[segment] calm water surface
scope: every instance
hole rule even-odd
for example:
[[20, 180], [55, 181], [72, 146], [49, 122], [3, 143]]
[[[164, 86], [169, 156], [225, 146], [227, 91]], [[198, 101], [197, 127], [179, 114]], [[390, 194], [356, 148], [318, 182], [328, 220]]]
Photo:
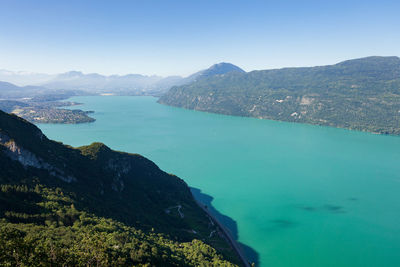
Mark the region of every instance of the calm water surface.
[[78, 97], [71, 99], [85, 104], [79, 108], [96, 111], [90, 115], [97, 119], [95, 123], [74, 125], [38, 125], [48, 137], [75, 146], [85, 145], [95, 141], [100, 141], [117, 150], [139, 153], [151, 159], [163, 169], [182, 178], [192, 187], [199, 188], [205, 193], [214, 197], [212, 204], [220, 212], [237, 222], [239, 241], [251, 247], [259, 254], [259, 264], [263, 266], [400, 266], [400, 138], [324, 127], [227, 116], [198, 112], [160, 105], [151, 97], [96, 97]]

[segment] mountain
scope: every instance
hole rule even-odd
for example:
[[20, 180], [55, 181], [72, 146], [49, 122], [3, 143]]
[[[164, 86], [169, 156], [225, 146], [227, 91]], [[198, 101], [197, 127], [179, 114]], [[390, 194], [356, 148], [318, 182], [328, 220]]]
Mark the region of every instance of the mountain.
[[0, 265], [11, 266], [95, 266], [130, 266], [135, 265], [158, 266], [231, 266], [241, 263], [221, 231], [203, 209], [198, 206], [185, 182], [176, 176], [163, 172], [151, 161], [139, 155], [114, 151], [101, 143], [75, 148], [48, 139], [37, 127], [18, 117], [0, 111]]
[[209, 69], [202, 70], [191, 75], [183, 79], [180, 84], [181, 85], [185, 84], [190, 83], [198, 79], [209, 77], [216, 75], [220, 75], [229, 73], [231, 72], [244, 73], [245, 71], [239, 67], [229, 63], [222, 62], [222, 63], [215, 64], [208, 68]]
[[13, 84], [6, 82], [0, 81], [0, 99], [7, 100], [12, 100], [25, 98], [34, 100], [39, 101], [49, 101], [65, 99], [77, 95], [87, 95], [87, 93], [83, 91], [73, 90], [56, 90], [47, 88], [40, 86], [17, 86]]
[[230, 115], [322, 125], [387, 134], [400, 134], [400, 57], [379, 57], [376, 56], [345, 61], [334, 65], [312, 67], [288, 68], [247, 72], [231, 72], [224, 75], [217, 75], [196, 80], [186, 85], [173, 87], [159, 99], [159, 103], [185, 108]]
[[0, 89], [3, 90], [18, 90], [22, 87], [19, 87], [11, 83], [5, 82], [0, 81]]
[[66, 73], [60, 74], [45, 83], [41, 84], [46, 88], [68, 90], [82, 90], [88, 93], [110, 93], [122, 95], [158, 95], [163, 93], [172, 86], [180, 83], [183, 77], [175, 76], [164, 77], [158, 76], [147, 76], [138, 74], [118, 75], [105, 76], [95, 73], [86, 74], [76, 71], [72, 71]]
[[[24, 87], [17, 86], [11, 83], [7, 82], [0, 81], [0, 99], [7, 99], [26, 98], [30, 98], [46, 94], [46, 95], [55, 93], [55, 91], [50, 89], [39, 86], [22, 86]], [[66, 92], [59, 91], [61, 92], [57, 92], [57, 94], [62, 94]]]
[[94, 74], [83, 74], [82, 72], [74, 71], [69, 72], [58, 75], [51, 80], [43, 84], [42, 85], [48, 88], [57, 89], [62, 89], [66, 90], [73, 89], [83, 90], [94, 93], [112, 92], [118, 94], [146, 94], [161, 95], [166, 92], [173, 86], [178, 85], [182, 85], [204, 77], [209, 77], [215, 75], [219, 75], [234, 72], [244, 72], [241, 68], [229, 63], [220, 63], [214, 65], [207, 69], [195, 73], [185, 78], [178, 76], [170, 76], [166, 77], [154, 76], [147, 76], [136, 74], [130, 74], [121, 76], [117, 75], [105, 76], [93, 73]]
[[23, 72], [16, 72], [4, 70], [0, 70], [0, 81], [16, 84], [21, 88], [26, 88], [28, 85], [42, 88], [47, 90], [82, 91], [86, 94], [110, 93], [128, 95], [141, 95], [145, 94], [156, 95], [160, 95], [173, 86], [181, 83], [182, 77], [178, 76], [170, 76], [166, 77], [156, 76], [147, 76], [138, 74], [118, 75], [113, 75], [107, 76], [95, 73], [85, 74], [79, 71], [71, 71], [59, 74], [46, 74]]
[[231, 72], [235, 72], [244, 73], [245, 71], [239, 67], [229, 63], [222, 62], [222, 63], [215, 64], [213, 65], [209, 68], [205, 70], [200, 72], [201, 74], [201, 76], [206, 77], [210, 76], [217, 75], [225, 74]]
[[[233, 72], [244, 72], [242, 69], [229, 63], [220, 63], [214, 65], [207, 69], [193, 74], [185, 78], [178, 76], [173, 76], [163, 77], [154, 75], [150, 76], [137, 74], [117, 75], [113, 75], [107, 76], [95, 73], [86, 74], [79, 71], [71, 71], [64, 73], [52, 75], [22, 72], [13, 72], [4, 70], [0, 70], [0, 81], [17, 84], [25, 86], [15, 88], [19, 90], [24, 91], [31, 97], [34, 88], [42, 90], [40, 92], [49, 90], [53, 92], [61, 91], [65, 93], [72, 91], [83, 95], [90, 94], [112, 93], [118, 95], [150, 95], [159, 96], [167, 92], [173, 86], [186, 84], [203, 77], [208, 77]], [[7, 90], [0, 94], [0, 98], [16, 98], [21, 97], [21, 93], [16, 94]], [[0, 91], [2, 85], [0, 82]]]
[[46, 82], [54, 77], [55, 75], [40, 73], [26, 72], [22, 71], [18, 71], [0, 70], [0, 81], [5, 81], [20, 86], [33, 85], [37, 85]]

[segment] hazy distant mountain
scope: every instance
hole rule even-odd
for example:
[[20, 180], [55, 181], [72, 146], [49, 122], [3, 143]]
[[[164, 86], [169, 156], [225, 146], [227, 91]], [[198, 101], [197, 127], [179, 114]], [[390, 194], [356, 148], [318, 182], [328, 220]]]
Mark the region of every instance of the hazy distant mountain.
[[0, 70], [0, 81], [5, 81], [20, 86], [33, 85], [37, 85], [48, 81], [51, 79], [57, 75], [44, 74], [42, 73], [36, 73], [20, 71], [17, 72], [13, 71], [4, 70]]
[[70, 90], [75, 89], [88, 91], [94, 93], [108, 92], [112, 91], [116, 93], [130, 91], [145, 91], [154, 89], [163, 89], [162, 85], [157, 88], [153, 85], [163, 79], [162, 77], [154, 76], [147, 76], [135, 74], [131, 74], [122, 76], [117, 75], [107, 76], [101, 75], [96, 73], [86, 74], [76, 71], [72, 71], [66, 73], [60, 74], [49, 81], [42, 84], [45, 87], [55, 89], [61, 89]]
[[0, 81], [0, 99], [10, 99], [17, 98], [32, 97], [39, 94], [50, 91], [49, 89], [37, 86], [25, 86], [21, 87], [7, 82], [4, 82]]
[[18, 90], [22, 88], [23, 87], [20, 87], [8, 82], [4, 82], [0, 81], [0, 92], [5, 91]]
[[47, 88], [40, 86], [24, 86], [20, 87], [8, 82], [4, 82], [0, 81], [0, 99], [11, 99], [30, 98], [34, 98], [39, 99], [43, 101], [55, 100], [64, 99], [74, 95], [84, 95], [88, 93], [82, 91], [74, 90], [56, 90]]
[[214, 75], [223, 74], [231, 72], [244, 72], [241, 68], [229, 63], [220, 63], [214, 65], [207, 69], [193, 74], [185, 78], [178, 76], [170, 76], [166, 77], [156, 76], [147, 76], [136, 74], [131, 74], [120, 76], [119, 75], [105, 76], [94, 73], [90, 74], [84, 74], [81, 72], [73, 71], [57, 75], [57, 76], [42, 85], [48, 88], [59, 89], [72, 89], [85, 90], [98, 93], [111, 91], [117, 93], [132, 92], [151, 92], [164, 93], [171, 87], [177, 85], [182, 85], [203, 77], [208, 77]]
[[[233, 72], [244, 73], [242, 69], [230, 63], [220, 63], [214, 65], [207, 69], [195, 73], [185, 78], [178, 76], [173, 76], [163, 77], [154, 75], [150, 76], [137, 74], [119, 75], [113, 75], [107, 76], [95, 73], [85, 74], [79, 71], [72, 71], [56, 75], [36, 74], [20, 72], [14, 72], [4, 71], [0, 72], [0, 79], [6, 82], [17, 81], [16, 84], [23, 84], [27, 81], [41, 81], [30, 83], [38, 86], [42, 89], [61, 90], [67, 91], [72, 90], [77, 91], [82, 91], [93, 94], [104, 93], [110, 93], [124, 95], [161, 95], [168, 91], [172, 86], [179, 85], [183, 85], [194, 81], [201, 78]], [[26, 90], [30, 88], [25, 87], [22, 89]], [[23, 88], [13, 88], [19, 90]]]
[[164, 91], [175, 85], [180, 84], [180, 82], [183, 78], [179, 76], [171, 76], [167, 77], [155, 76], [149, 76], [137, 74], [119, 75], [113, 75], [107, 76], [95, 73], [85, 74], [79, 71], [74, 71], [53, 75], [36, 73], [20, 72], [16, 72], [4, 70], [0, 70], [0, 81], [11, 83], [20, 86], [34, 85], [49, 89], [61, 90], [81, 90], [92, 93], [97, 93], [110, 92], [118, 94], [128, 94], [159, 93]]
[[359, 59], [345, 61], [334, 65], [313, 67], [291, 68], [246, 72], [231, 72], [224, 75], [215, 75], [196, 80], [188, 84], [171, 88], [159, 101], [164, 104], [209, 112], [268, 119], [325, 125], [367, 131], [392, 134], [400, 134], [400, 57], [368, 57]]

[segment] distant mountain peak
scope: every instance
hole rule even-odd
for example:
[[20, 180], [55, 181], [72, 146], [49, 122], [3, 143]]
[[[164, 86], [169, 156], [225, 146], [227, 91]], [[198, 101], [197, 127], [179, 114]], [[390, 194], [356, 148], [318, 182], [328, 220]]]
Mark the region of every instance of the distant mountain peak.
[[213, 76], [216, 75], [220, 75], [232, 72], [236, 72], [245, 73], [245, 71], [239, 67], [230, 63], [222, 62], [213, 65], [207, 69], [197, 72], [185, 78], [183, 82], [180, 84], [185, 84], [190, 83], [200, 78]]
[[85, 75], [80, 71], [70, 71], [68, 72], [62, 73], [57, 76], [57, 78], [68, 78], [81, 77]]
[[240, 72], [245, 72], [244, 70], [237, 66], [230, 63], [223, 62], [212, 65], [210, 68], [209, 68], [205, 70], [202, 72], [202, 76], [208, 76], [212, 75], [223, 74], [228, 73], [233, 71]]

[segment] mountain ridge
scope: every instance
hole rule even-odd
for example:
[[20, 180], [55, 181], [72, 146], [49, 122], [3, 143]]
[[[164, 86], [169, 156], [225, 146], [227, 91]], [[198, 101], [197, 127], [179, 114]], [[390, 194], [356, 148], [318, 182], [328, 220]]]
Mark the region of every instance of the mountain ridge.
[[[63, 73], [45, 76], [37, 73], [43, 80], [47, 76], [47, 80], [35, 83], [35, 86], [50, 90], [81, 90], [90, 93], [113, 93], [126, 94], [133, 93], [140, 94], [147, 93], [159, 95], [163, 94], [171, 87], [175, 85], [183, 85], [201, 77], [208, 77], [213, 75], [224, 74], [232, 71], [243, 72], [243, 70], [232, 64], [222, 62], [214, 65], [204, 70], [199, 71], [187, 77], [175, 76], [168, 76], [164, 77], [156, 75], [128, 74], [124, 75], [104, 75], [96, 73], [85, 73], [74, 70]], [[18, 79], [23, 80], [24, 73], [14, 73], [3, 70], [0, 74], [0, 81], [3, 80], [7, 82], [18, 82]], [[35, 75], [29, 73], [25, 75]]]
[[158, 103], [197, 110], [223, 114], [293, 122], [299, 122], [387, 134], [400, 134], [400, 120], [399, 116], [400, 104], [400, 59], [396, 57], [374, 57], [355, 59], [325, 66], [289, 68], [253, 71], [246, 73], [229, 73], [223, 76], [218, 75], [198, 80], [186, 85], [172, 87], [165, 95], [161, 96]]

